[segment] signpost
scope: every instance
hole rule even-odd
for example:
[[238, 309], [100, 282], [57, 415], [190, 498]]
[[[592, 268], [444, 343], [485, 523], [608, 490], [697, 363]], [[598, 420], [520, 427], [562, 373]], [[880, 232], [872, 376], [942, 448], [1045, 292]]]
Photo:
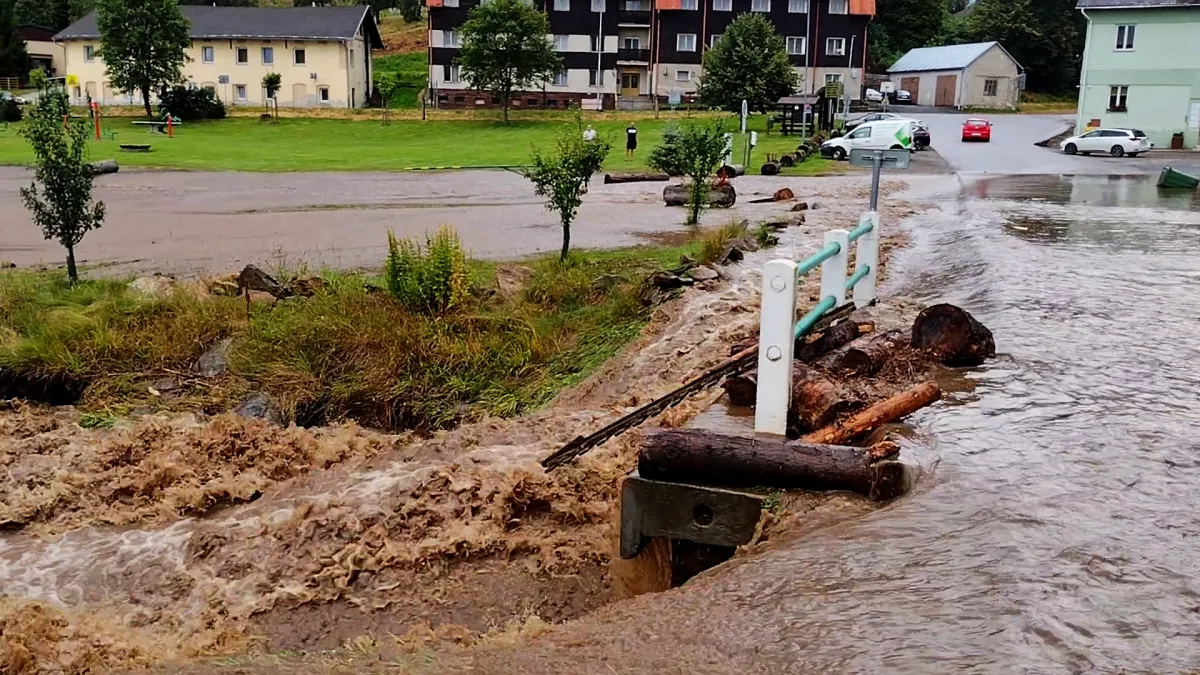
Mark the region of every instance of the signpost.
[[870, 211], [877, 212], [881, 173], [884, 167], [901, 170], [907, 169], [910, 165], [911, 155], [910, 150], [877, 150], [855, 149], [849, 153], [849, 163], [854, 166], [872, 167], [872, 181], [870, 203]]
[[740, 129], [742, 134], [746, 133], [747, 128], [748, 106], [747, 102], [744, 98], [741, 104], [741, 124]]

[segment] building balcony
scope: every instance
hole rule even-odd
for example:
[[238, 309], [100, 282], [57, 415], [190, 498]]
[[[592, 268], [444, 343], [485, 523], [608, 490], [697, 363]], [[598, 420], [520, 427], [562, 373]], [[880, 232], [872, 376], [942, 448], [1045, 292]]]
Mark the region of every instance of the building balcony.
[[648, 10], [629, 10], [623, 9], [618, 12], [618, 24], [624, 26], [650, 26], [651, 22], [651, 12]]
[[617, 59], [618, 63], [635, 63], [648, 64], [650, 59], [650, 49], [628, 49], [622, 48], [617, 50]]

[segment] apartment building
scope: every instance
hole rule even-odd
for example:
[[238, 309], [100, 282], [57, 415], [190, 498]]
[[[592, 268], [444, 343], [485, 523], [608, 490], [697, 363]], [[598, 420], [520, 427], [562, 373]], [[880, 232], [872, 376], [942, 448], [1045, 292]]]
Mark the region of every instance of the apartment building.
[[[789, 57], [800, 78], [800, 93], [812, 94], [829, 82], [841, 82], [853, 100], [861, 97], [867, 46], [867, 27], [875, 12], [875, 0], [532, 0], [548, 16], [554, 45], [564, 62], [564, 69], [538, 88], [514, 99], [516, 107], [563, 107], [569, 104], [589, 106], [599, 99], [604, 108], [650, 108], [656, 99], [664, 104], [696, 93], [701, 76], [703, 52], [718, 42], [727, 26], [740, 14], [754, 12], [765, 13], [785, 40]], [[485, 106], [493, 103], [489, 94], [471, 91], [455, 63], [461, 43], [460, 29], [470, 10], [482, 0], [429, 0], [430, 84], [439, 107]]]

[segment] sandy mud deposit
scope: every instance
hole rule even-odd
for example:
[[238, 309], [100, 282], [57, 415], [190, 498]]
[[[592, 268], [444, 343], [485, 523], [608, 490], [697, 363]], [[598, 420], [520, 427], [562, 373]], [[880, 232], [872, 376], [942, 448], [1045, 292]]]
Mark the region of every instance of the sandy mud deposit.
[[[782, 232], [780, 248], [751, 255], [710, 290], [694, 289], [662, 309], [644, 336], [596, 375], [535, 414], [513, 420], [488, 419], [425, 439], [376, 433], [351, 425], [314, 429], [282, 429], [230, 417], [141, 418], [107, 430], [82, 430], [77, 413], [13, 404], [0, 412], [0, 673], [105, 671], [264, 651], [335, 649], [373, 635], [372, 646], [409, 644], [421, 637], [484, 645], [511, 624], [529, 627], [581, 617], [615, 600], [609, 562], [615, 548], [615, 516], [620, 480], [636, 461], [637, 431], [615, 438], [574, 464], [547, 476], [537, 461], [574, 436], [585, 434], [723, 360], [732, 343], [755, 335], [760, 264], [771, 257], [803, 258], [819, 248], [823, 231], [851, 225], [867, 200], [864, 178], [785, 181], [802, 198], [817, 202], [805, 225]], [[793, 496], [768, 524], [774, 538], [870, 509], [856, 498]], [[715, 388], [654, 419], [648, 426], [679, 427], [710, 406], [721, 392]], [[883, 221], [892, 224], [915, 211], [913, 204], [889, 199]], [[901, 241], [896, 228], [885, 232], [885, 251]]]

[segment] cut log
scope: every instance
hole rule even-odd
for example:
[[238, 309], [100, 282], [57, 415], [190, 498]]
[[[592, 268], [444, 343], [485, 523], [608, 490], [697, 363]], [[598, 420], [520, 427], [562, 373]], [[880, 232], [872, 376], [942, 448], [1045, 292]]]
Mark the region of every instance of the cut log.
[[829, 328], [818, 335], [810, 335], [801, 337], [796, 340], [794, 355], [796, 359], [808, 363], [813, 362], [827, 354], [836, 350], [865, 335], [874, 332], [874, 322], [860, 322], [852, 320], [847, 320]]
[[768, 176], [778, 175], [781, 167], [779, 162], [775, 161], [770, 161], [763, 164], [760, 170], [761, 175]]
[[667, 181], [671, 178], [668, 174], [661, 172], [615, 172], [605, 174], [604, 181], [605, 184], [615, 184], [637, 182], [658, 182]]
[[720, 178], [727, 180], [745, 175], [745, 169], [744, 165], [736, 164], [726, 164], [718, 169], [716, 175]]
[[995, 345], [992, 333], [965, 310], [953, 305], [941, 304], [925, 308], [913, 323], [911, 343], [914, 348], [930, 351], [944, 364], [950, 366], [973, 366], [995, 356]]
[[730, 376], [723, 381], [722, 386], [728, 397], [731, 405], [743, 407], [752, 407], [756, 405], [757, 383], [755, 374], [751, 374]]
[[[736, 201], [736, 193], [732, 185], [728, 184], [710, 186], [708, 198], [711, 205], [724, 207], [732, 207]], [[664, 188], [663, 195], [666, 206], [683, 206], [687, 204], [690, 197], [690, 186], [683, 184], [670, 184]]]
[[107, 160], [101, 160], [91, 163], [90, 168], [92, 176], [111, 174], [119, 171], [118, 163], [114, 160], [109, 159]]
[[843, 395], [835, 384], [815, 370], [800, 363], [795, 363], [793, 371], [793, 387], [790, 409], [804, 431], [822, 428], [844, 415], [863, 407], [858, 401]]
[[769, 487], [816, 490], [848, 490], [879, 499], [889, 499], [901, 494], [904, 488], [903, 465], [894, 460], [898, 451], [894, 444], [882, 444], [876, 448], [862, 448], [816, 444], [775, 438], [750, 438], [720, 435], [704, 430], [659, 430], [646, 436], [640, 452], [638, 469], [641, 476], [657, 480], [687, 483], [709, 483], [732, 487]]
[[930, 404], [941, 398], [941, 391], [936, 383], [928, 382], [875, 404], [848, 418], [804, 436], [802, 440], [810, 443], [833, 444], [843, 444], [863, 435], [886, 423], [897, 421]]
[[792, 167], [796, 164], [794, 156], [789, 154], [785, 154], [780, 158], [779, 162], [782, 167]]
[[879, 334], [861, 337], [847, 345], [842, 349], [821, 359], [820, 364], [831, 369], [859, 375], [872, 375], [879, 372], [887, 361], [899, 351], [909, 345], [909, 336], [903, 331], [895, 330]]

